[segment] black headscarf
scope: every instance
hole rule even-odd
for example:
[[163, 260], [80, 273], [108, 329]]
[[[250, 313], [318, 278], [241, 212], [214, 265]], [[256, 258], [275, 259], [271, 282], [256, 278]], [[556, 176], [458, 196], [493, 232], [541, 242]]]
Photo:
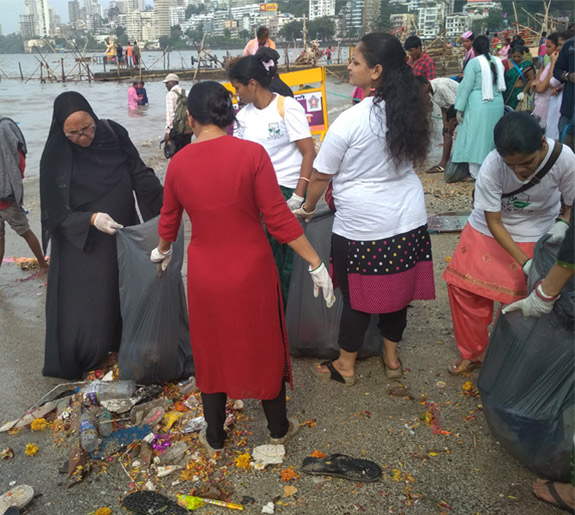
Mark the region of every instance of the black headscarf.
[[[42, 218], [42, 238], [45, 251], [51, 234], [73, 210], [83, 211], [82, 206], [105, 195], [121, 181], [121, 173], [118, 173], [118, 168], [125, 165], [127, 159], [117, 134], [105, 123], [98, 119], [87, 100], [80, 93], [71, 91], [60, 94], [55, 100], [53, 117], [48, 138], [40, 162], [40, 190]], [[96, 127], [94, 138], [89, 147], [83, 147], [74, 143], [66, 137], [63, 128], [66, 119], [72, 114], [80, 111], [88, 113], [94, 120]]]

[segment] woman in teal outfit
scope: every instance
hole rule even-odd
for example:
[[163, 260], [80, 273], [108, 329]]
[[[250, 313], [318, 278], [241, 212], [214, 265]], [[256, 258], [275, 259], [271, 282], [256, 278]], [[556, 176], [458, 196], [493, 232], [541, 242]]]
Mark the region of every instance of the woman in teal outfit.
[[505, 73], [506, 90], [505, 97], [505, 104], [515, 110], [525, 94], [529, 91], [530, 86], [535, 76], [533, 64], [530, 60], [525, 58], [526, 49], [521, 45], [512, 46], [511, 54], [508, 65], [508, 69]]
[[488, 38], [484, 36], [479, 36], [472, 42], [476, 57], [468, 62], [464, 72], [464, 76], [458, 89], [454, 106], [456, 110], [459, 124], [452, 157], [452, 163], [469, 163], [469, 173], [474, 180], [485, 157], [494, 147], [493, 131], [496, 124], [503, 114], [504, 110], [504, 105], [502, 93], [505, 89], [504, 68], [499, 58], [491, 55], [489, 51], [490, 47]]

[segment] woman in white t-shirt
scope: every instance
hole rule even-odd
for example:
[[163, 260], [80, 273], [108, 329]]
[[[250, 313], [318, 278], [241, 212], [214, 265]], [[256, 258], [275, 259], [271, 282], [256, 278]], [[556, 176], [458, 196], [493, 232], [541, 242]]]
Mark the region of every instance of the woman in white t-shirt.
[[[283, 195], [292, 211], [300, 207], [304, 199], [312, 171], [315, 149], [305, 111], [299, 102], [290, 97], [283, 97], [272, 92], [269, 88], [277, 69], [273, 59], [265, 60], [266, 54], [259, 53], [241, 58], [230, 67], [228, 75], [239, 99], [245, 106], [237, 113], [237, 121], [234, 131], [234, 136], [261, 144], [270, 156]], [[280, 244], [269, 235], [270, 241], [280, 276], [284, 306], [286, 306], [293, 259], [293, 253], [287, 245]]]
[[314, 169], [306, 200], [296, 214], [306, 218], [313, 214], [318, 201], [331, 179], [336, 210], [332, 234], [332, 264], [341, 291], [343, 303], [339, 339], [340, 353], [338, 359], [314, 366], [316, 375], [350, 385], [355, 383], [355, 361], [363, 342], [372, 314], [379, 314], [379, 327], [384, 343], [383, 362], [387, 378], [399, 379], [403, 376], [397, 348], [406, 326], [407, 305], [415, 299], [431, 299], [435, 297], [431, 248], [428, 231], [423, 188], [413, 169], [413, 162], [424, 162], [431, 137], [424, 97], [410, 66], [406, 62], [406, 54], [398, 39], [389, 34], [373, 33], [364, 36], [356, 47], [349, 67], [350, 85], [362, 88], [365, 93], [364, 100], [340, 114], [329, 129], [314, 164]]
[[[447, 282], [452, 315], [455, 340], [461, 355], [460, 361], [451, 364], [448, 370], [454, 375], [461, 375], [481, 366], [488, 341], [488, 327], [493, 318], [494, 301], [509, 304], [527, 296], [526, 276], [529, 272], [535, 244], [546, 233], [552, 233], [551, 242], [560, 243], [567, 229], [570, 211], [575, 195], [575, 154], [564, 145], [553, 164], [555, 142], [547, 138], [536, 120], [526, 112], [516, 112], [504, 116], [496, 125], [494, 131], [495, 149], [486, 158], [481, 167], [475, 189], [474, 207], [443, 277]], [[533, 180], [541, 170], [549, 167], [548, 163], [553, 165], [537, 184]], [[561, 195], [566, 205], [565, 211], [559, 219]]]

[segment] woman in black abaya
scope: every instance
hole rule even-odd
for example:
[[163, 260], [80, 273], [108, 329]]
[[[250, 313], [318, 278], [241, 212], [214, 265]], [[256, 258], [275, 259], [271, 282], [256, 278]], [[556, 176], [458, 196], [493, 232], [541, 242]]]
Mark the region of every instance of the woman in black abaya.
[[95, 368], [105, 360], [109, 352], [118, 350], [121, 339], [121, 323], [115, 233], [117, 228], [139, 223], [134, 197], [134, 192], [142, 218], [147, 220], [159, 214], [162, 203], [162, 187], [153, 170], [143, 163], [126, 130], [116, 122], [98, 119], [86, 99], [78, 92], [66, 92], [56, 97], [50, 133], [40, 162], [40, 185], [44, 252], [51, 240], [51, 251], [46, 304], [46, 329], [44, 375], [74, 379]]

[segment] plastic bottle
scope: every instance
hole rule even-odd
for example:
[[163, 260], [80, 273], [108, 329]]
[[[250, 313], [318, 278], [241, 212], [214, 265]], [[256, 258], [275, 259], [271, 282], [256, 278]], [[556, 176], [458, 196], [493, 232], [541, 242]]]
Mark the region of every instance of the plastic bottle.
[[103, 437], [109, 436], [113, 432], [114, 420], [113, 415], [106, 408], [102, 408], [100, 415], [98, 417], [98, 428], [99, 434]]
[[95, 423], [95, 419], [92, 413], [89, 409], [85, 409], [82, 413], [80, 421], [80, 443], [82, 448], [87, 452], [92, 452], [98, 448], [99, 444], [99, 438]]
[[110, 382], [94, 381], [86, 385], [80, 389], [80, 393], [82, 393], [84, 403], [97, 405], [101, 401], [116, 399], [126, 399], [131, 397], [134, 393], [136, 389], [136, 385], [134, 381], [128, 380], [122, 381], [112, 381]]

